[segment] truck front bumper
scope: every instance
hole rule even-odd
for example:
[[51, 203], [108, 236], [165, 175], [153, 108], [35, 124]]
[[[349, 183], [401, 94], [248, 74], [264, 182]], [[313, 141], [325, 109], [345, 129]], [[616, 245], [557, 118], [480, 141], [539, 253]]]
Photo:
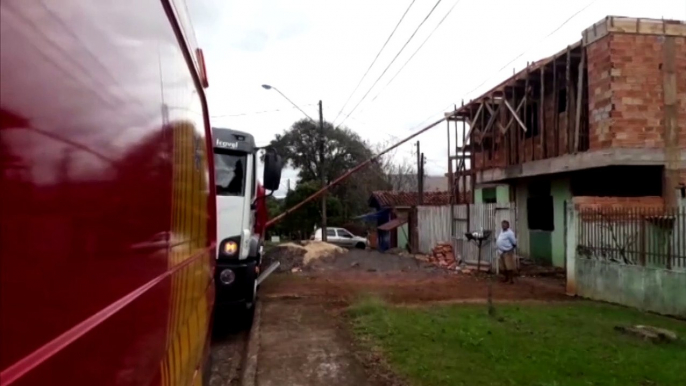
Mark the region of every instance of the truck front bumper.
[[[252, 303], [255, 297], [255, 283], [257, 276], [256, 268], [258, 263], [253, 260], [251, 261], [240, 261], [230, 262], [222, 261], [217, 263], [215, 271], [216, 301], [216, 305], [232, 305]], [[223, 274], [221, 273], [229, 269], [233, 275], [227, 273]], [[232, 282], [227, 282], [227, 277], [233, 277]]]

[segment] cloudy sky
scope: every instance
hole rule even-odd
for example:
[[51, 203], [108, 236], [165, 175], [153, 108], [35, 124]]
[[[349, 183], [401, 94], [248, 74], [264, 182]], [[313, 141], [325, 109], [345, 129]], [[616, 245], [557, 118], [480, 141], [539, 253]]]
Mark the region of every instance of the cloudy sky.
[[[550, 55], [581, 38], [581, 31], [608, 15], [686, 20], [686, 0], [442, 0], [382, 77], [383, 72], [434, 6], [438, 0], [268, 0], [262, 1], [198, 0], [187, 1], [197, 40], [205, 54], [210, 85], [208, 99], [213, 125], [251, 132], [262, 145], [304, 116], [276, 92], [261, 89], [262, 83], [275, 86], [313, 117], [317, 116], [317, 101], [323, 100], [325, 119], [350, 127], [370, 142], [386, 142], [405, 137], [425, 124], [438, 118], [455, 103], [476, 97], [531, 61]], [[418, 137], [427, 159], [427, 174], [441, 174], [447, 171], [447, 132], [444, 124]], [[345, 103], [411, 2], [411, 7], [392, 38], [344, 109]], [[394, 154], [397, 159], [412, 158], [413, 141]], [[294, 178], [296, 172], [286, 169], [283, 178]]]

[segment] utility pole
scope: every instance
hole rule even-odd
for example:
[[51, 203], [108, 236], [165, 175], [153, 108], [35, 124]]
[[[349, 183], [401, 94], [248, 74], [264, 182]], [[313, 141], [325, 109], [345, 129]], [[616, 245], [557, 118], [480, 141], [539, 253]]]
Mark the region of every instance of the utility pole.
[[420, 204], [422, 200], [421, 200], [420, 196], [421, 188], [421, 179], [420, 175], [421, 171], [421, 160], [420, 145], [420, 141], [417, 141], [416, 144], [417, 167], [416, 175], [417, 177], [417, 192], [418, 196], [417, 200], [417, 204]]
[[420, 150], [420, 141], [416, 141], [417, 163], [417, 189], [418, 197], [417, 204], [419, 205], [423, 204], [423, 190], [424, 186], [423, 182], [423, 174], [424, 154]]
[[424, 170], [425, 158], [424, 153], [421, 153], [420, 160], [420, 164], [419, 181], [420, 181], [419, 185], [420, 189], [419, 194], [419, 198], [420, 204], [423, 204], [424, 192]]
[[[322, 188], [326, 186], [325, 172], [326, 170], [324, 164], [325, 157], [324, 152], [324, 132], [323, 111], [322, 102], [320, 99], [319, 104], [319, 124], [320, 128], [319, 145], [319, 151], [320, 157], [319, 168], [320, 172], [321, 184]], [[321, 202], [322, 222], [321, 220], [322, 240], [324, 242], [328, 241], [327, 234], [327, 215], [326, 196], [326, 192], [324, 192], [321, 198]]]

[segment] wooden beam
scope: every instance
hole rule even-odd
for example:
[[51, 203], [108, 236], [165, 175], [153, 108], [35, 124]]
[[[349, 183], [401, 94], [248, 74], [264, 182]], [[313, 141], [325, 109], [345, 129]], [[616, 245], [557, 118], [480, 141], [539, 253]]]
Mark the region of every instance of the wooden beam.
[[554, 62], [553, 71], [553, 113], [554, 111], [553, 120], [553, 138], [554, 140], [553, 153], [555, 156], [559, 156], [559, 113], [558, 109], [559, 97], [559, 93], [557, 79], [557, 67], [556, 62]]
[[[447, 132], [447, 149], [448, 171], [448, 181], [449, 197], [451, 208], [453, 204], [455, 196], [454, 192], [454, 188], [453, 181], [454, 183], [453, 170], [453, 160], [451, 155], [450, 146], [450, 121], [446, 120], [447, 128], [446, 126]], [[455, 234], [453, 233], [451, 228], [451, 235]], [[451, 211], [451, 218], [453, 212]]]
[[[524, 119], [523, 121], [524, 127], [527, 127], [528, 121], [528, 116], [527, 112], [529, 100], [530, 91], [529, 80], [529, 70], [527, 66], [525, 82], [524, 105]], [[520, 132], [522, 143], [522, 162], [520, 163], [526, 162], [526, 131]]]
[[542, 66], [540, 70], [540, 83], [539, 114], [540, 128], [539, 132], [541, 151], [541, 158], [547, 158], [546, 143], [546, 137], [545, 100], [545, 66]]
[[[466, 155], [465, 150], [467, 146], [467, 141], [468, 139], [466, 135], [466, 123], [464, 120], [462, 123], [462, 134], [463, 138], [462, 163], [465, 170], [466, 168]], [[467, 178], [466, 173], [463, 177], [463, 188], [464, 192], [463, 196], [465, 201], [469, 201], [466, 199], [467, 189]], [[472, 154], [471, 150], [469, 155], [470, 159], [470, 168], [473, 168], [473, 163], [471, 162]], [[473, 188], [471, 188], [473, 195]]]
[[[526, 126], [519, 117], [518, 115], [518, 111], [512, 108], [512, 106], [505, 100], [504, 99], [504, 104], [509, 111], [513, 114], [513, 119], [517, 122], [524, 132], [528, 131]], [[526, 97], [520, 102], [520, 106], [522, 106], [526, 101]]]
[[586, 51], [585, 47], [581, 47], [582, 53], [579, 65], [579, 70], [577, 88], [577, 95], [575, 115], [574, 147], [574, 153], [579, 152], [580, 133], [581, 115], [582, 107], [583, 85], [584, 76], [585, 70], [585, 57]]
[[490, 117], [488, 122], [482, 133], [481, 138], [483, 141], [483, 138], [487, 131], [489, 131], [493, 125], [497, 118], [497, 115], [500, 111], [502, 104], [498, 104], [498, 106], [495, 111], [492, 108], [487, 102], [486, 104], [486, 109], [491, 113], [491, 117]]
[[471, 118], [467, 119], [468, 122], [470, 126], [470, 134], [473, 128], [473, 122], [479, 119], [479, 118], [484, 106], [482, 101], [478, 107], [477, 112], [473, 118], [469, 117]]
[[518, 115], [521, 109], [524, 105], [525, 99], [522, 99], [519, 104], [515, 110], [516, 114], [512, 114], [514, 115], [509, 119], [508, 123], [504, 128], [505, 133], [515, 121], [515, 119], [514, 117]]
[[571, 66], [571, 60], [570, 49], [568, 46], [566, 54], [566, 75], [565, 73], [566, 81], [566, 134], [566, 141], [567, 153], [570, 153], [571, 143], [571, 118], [572, 96]]
[[[451, 160], [455, 160], [459, 161], [463, 156], [461, 153], [456, 155], [451, 155], [450, 158]], [[470, 155], [472, 153], [468, 152], [465, 152], [464, 156], [466, 157]]]
[[[528, 110], [528, 97], [530, 94], [533, 98], [532, 87], [534, 87], [529, 84], [530, 80], [530, 71], [528, 67], [526, 73], [527, 79], [526, 77], [527, 99], [527, 107], [525, 107], [524, 116], [525, 114], [524, 123], [527, 128], [529, 123], [529, 115], [527, 114]], [[531, 156], [532, 154], [531, 160], [534, 160], [535, 146], [534, 144], [535, 140], [533, 130], [531, 133]], [[526, 151], [525, 153], [525, 161], [526, 159]], [[526, 142], [525, 145], [526, 147]]]
[[[519, 130], [515, 131], [511, 131], [509, 132], [512, 139], [512, 151], [511, 164], [518, 164], [519, 150]], [[512, 88], [512, 104], [516, 103], [517, 92], [515, 88]], [[509, 130], [510, 125], [514, 122], [514, 118], [511, 118], [506, 127], [506, 130]]]
[[[482, 136], [479, 146], [480, 146], [481, 158], [481, 169], [484, 169], [485, 161], [486, 158], [484, 150], [483, 142], [483, 138]], [[483, 130], [484, 126], [484, 114], [481, 114], [480, 119], [480, 129]], [[484, 107], [485, 102], [482, 102], [482, 106], [480, 107]]]

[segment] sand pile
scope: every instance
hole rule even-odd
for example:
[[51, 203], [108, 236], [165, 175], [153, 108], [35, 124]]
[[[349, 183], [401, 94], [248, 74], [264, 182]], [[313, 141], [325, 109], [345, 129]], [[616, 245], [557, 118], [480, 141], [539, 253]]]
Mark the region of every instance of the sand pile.
[[310, 266], [315, 262], [324, 261], [346, 252], [347, 250], [332, 244], [319, 241], [304, 241], [301, 243], [290, 242], [278, 245], [266, 252], [263, 258], [263, 266], [267, 267], [273, 262], [278, 260], [281, 264], [277, 272], [282, 272], [305, 269]]

